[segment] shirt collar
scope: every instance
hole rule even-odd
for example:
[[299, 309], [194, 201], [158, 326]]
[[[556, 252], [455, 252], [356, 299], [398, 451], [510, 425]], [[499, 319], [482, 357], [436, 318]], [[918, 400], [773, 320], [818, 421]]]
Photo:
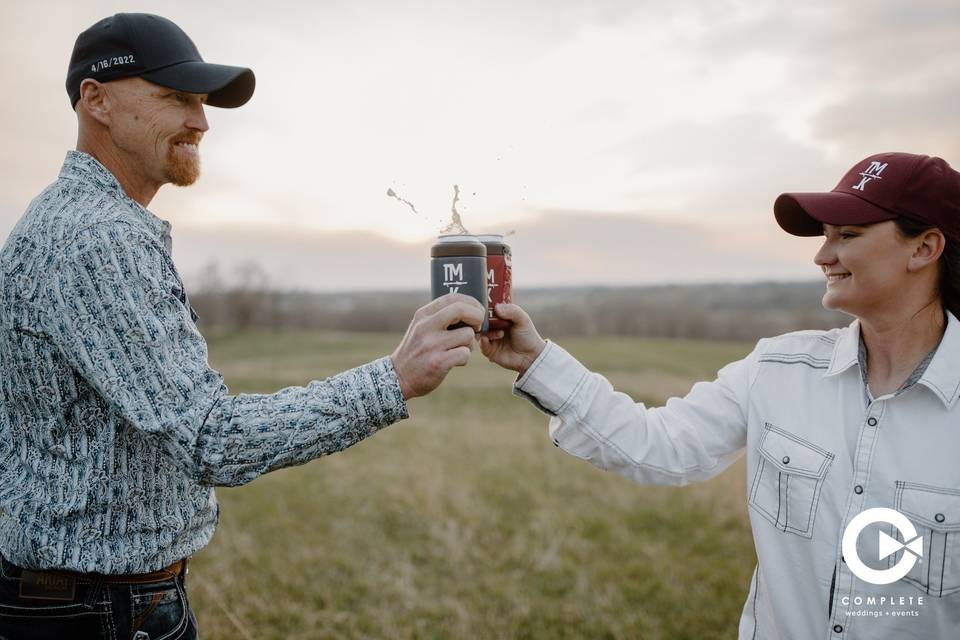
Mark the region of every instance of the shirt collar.
[[839, 335], [835, 344], [833, 355], [825, 376], [832, 376], [843, 372], [859, 362], [858, 355], [859, 351], [860, 331], [859, 320], [854, 319], [849, 326], [840, 331]]
[[169, 252], [171, 248], [170, 232], [172, 227], [169, 222], [158, 217], [134, 200], [128, 197], [122, 186], [113, 174], [94, 157], [84, 152], [73, 150], [68, 150], [59, 175], [61, 179], [76, 180], [87, 184], [102, 192], [111, 193], [129, 205], [135, 215], [162, 241]]
[[943, 403], [948, 409], [953, 407], [960, 396], [960, 360], [956, 355], [960, 350], [960, 321], [950, 312], [946, 310], [947, 324], [944, 335], [936, 352], [919, 382], [931, 390]]
[[[960, 322], [951, 312], [946, 311], [947, 323], [944, 335], [932, 358], [918, 382], [932, 391], [949, 410], [960, 397], [960, 359], [950, 355], [960, 352]], [[860, 327], [858, 320], [854, 320], [848, 327], [841, 331], [836, 343], [830, 364], [824, 376], [832, 376], [841, 373], [859, 363]]]

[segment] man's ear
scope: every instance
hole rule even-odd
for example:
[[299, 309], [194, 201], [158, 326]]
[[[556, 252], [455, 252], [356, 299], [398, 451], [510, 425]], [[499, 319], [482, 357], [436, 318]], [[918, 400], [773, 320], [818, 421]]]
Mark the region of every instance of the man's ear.
[[908, 264], [908, 270], [914, 271], [918, 271], [933, 263], [937, 262], [945, 249], [946, 241], [944, 235], [939, 229], [933, 228], [924, 232], [914, 240], [916, 243], [913, 255], [910, 258]]
[[111, 97], [106, 87], [101, 83], [91, 78], [87, 78], [82, 81], [80, 88], [80, 98], [78, 102], [77, 108], [85, 111], [94, 119], [104, 126], [109, 126], [111, 112]]

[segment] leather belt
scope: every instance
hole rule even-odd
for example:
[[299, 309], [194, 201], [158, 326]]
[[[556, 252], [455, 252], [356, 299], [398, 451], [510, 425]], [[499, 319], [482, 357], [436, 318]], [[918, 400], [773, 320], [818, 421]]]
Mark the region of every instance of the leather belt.
[[187, 557], [161, 569], [150, 573], [117, 575], [94, 573], [83, 573], [60, 569], [50, 570], [32, 570], [31, 573], [51, 575], [60, 578], [74, 579], [79, 583], [94, 583], [127, 585], [134, 584], [145, 584], [166, 581], [187, 573]]

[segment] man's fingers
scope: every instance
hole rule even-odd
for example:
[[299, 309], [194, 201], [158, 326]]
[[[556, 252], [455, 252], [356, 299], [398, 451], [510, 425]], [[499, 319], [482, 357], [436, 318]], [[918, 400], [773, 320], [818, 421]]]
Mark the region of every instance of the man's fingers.
[[469, 348], [465, 346], [461, 346], [448, 350], [445, 355], [447, 367], [460, 366], [464, 366], [468, 363], [471, 352]]
[[422, 317], [433, 315], [441, 309], [457, 302], [463, 302], [469, 304], [471, 301], [476, 302], [473, 298], [464, 294], [456, 293], [449, 293], [435, 299], [418, 309], [416, 314]]
[[463, 322], [477, 329], [482, 325], [486, 311], [476, 300], [469, 298], [471, 304], [464, 301], [458, 301], [443, 307], [430, 317], [429, 322], [431, 327], [439, 329], [444, 329], [458, 322]]
[[472, 327], [462, 327], [457, 329], [446, 331], [441, 337], [440, 345], [446, 350], [452, 349], [459, 346], [464, 346], [471, 347], [475, 339], [476, 335]]

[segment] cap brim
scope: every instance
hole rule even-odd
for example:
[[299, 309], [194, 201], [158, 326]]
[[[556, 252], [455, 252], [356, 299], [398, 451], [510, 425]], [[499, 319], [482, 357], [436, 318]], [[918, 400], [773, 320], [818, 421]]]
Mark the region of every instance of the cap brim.
[[799, 236], [818, 236], [823, 234], [823, 223], [837, 226], [850, 225], [863, 225], [895, 219], [898, 215], [853, 195], [841, 192], [821, 192], [817, 193], [789, 193], [781, 194], [774, 203], [774, 211], [777, 222], [788, 233]]
[[255, 77], [251, 69], [246, 68], [222, 65], [196, 61], [187, 61], [140, 74], [144, 79], [159, 85], [186, 92], [208, 94], [207, 105], [225, 108], [233, 108], [241, 106], [247, 102], [253, 94], [255, 86]]

